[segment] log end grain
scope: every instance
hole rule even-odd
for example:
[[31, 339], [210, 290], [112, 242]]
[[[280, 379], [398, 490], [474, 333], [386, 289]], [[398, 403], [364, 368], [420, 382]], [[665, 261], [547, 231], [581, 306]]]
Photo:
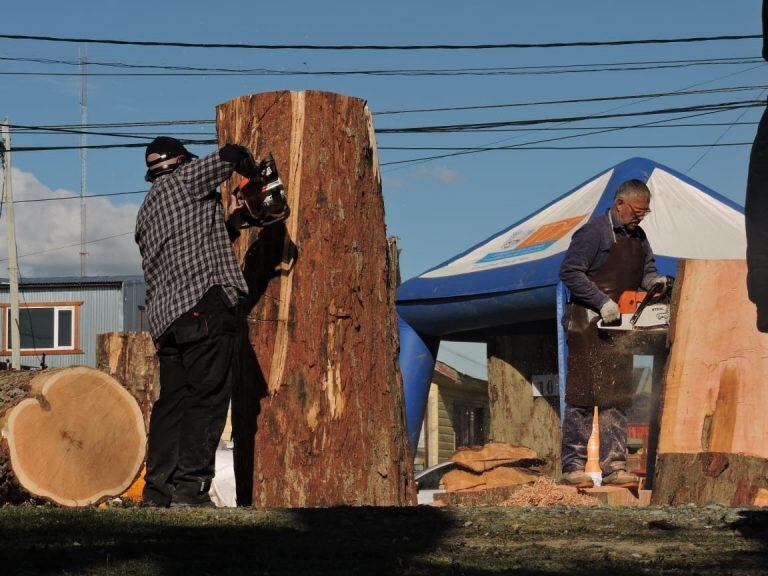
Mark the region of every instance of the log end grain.
[[27, 384], [31, 395], [14, 406], [6, 415], [3, 432], [14, 476], [23, 489], [33, 495], [70, 507], [86, 506], [124, 492], [137, 476], [145, 457], [146, 435], [142, 413], [132, 396], [114, 379], [100, 371], [84, 367], [77, 367], [41, 372]]

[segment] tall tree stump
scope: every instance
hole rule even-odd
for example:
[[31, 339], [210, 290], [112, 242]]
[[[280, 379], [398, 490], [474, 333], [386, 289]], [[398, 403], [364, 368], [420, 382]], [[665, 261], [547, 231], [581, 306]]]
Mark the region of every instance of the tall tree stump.
[[[240, 97], [217, 107], [218, 143], [230, 142], [248, 146], [258, 159], [272, 151], [293, 212], [284, 224], [246, 231], [235, 245], [255, 302], [249, 318], [250, 340], [260, 368], [233, 397], [233, 428], [239, 504], [247, 503], [250, 493], [256, 506], [406, 505], [414, 502], [413, 472], [405, 428], [403, 391], [397, 361], [398, 339], [379, 170], [373, 124], [364, 100], [330, 93], [281, 91]], [[238, 177], [222, 188], [226, 197]]]
[[142, 413], [146, 429], [148, 430], [152, 406], [159, 395], [159, 364], [151, 337], [148, 332], [110, 332], [97, 335], [96, 350], [96, 356], [97, 368], [107, 373], [123, 385], [136, 400]]
[[139, 472], [145, 456], [146, 436], [142, 415], [135, 400], [115, 379], [100, 371], [85, 366], [41, 371], [0, 371], [0, 429], [2, 433], [0, 444], [0, 502], [20, 502], [34, 496], [72, 507], [85, 506], [120, 494], [128, 488]]
[[761, 489], [768, 487], [768, 386], [768, 335], [759, 333], [756, 328], [756, 311], [746, 294], [746, 263], [742, 260], [691, 260], [681, 262], [673, 297], [670, 331], [671, 349], [666, 370], [656, 475], [653, 492], [653, 504], [707, 503], [713, 501], [733, 505], [752, 504]]

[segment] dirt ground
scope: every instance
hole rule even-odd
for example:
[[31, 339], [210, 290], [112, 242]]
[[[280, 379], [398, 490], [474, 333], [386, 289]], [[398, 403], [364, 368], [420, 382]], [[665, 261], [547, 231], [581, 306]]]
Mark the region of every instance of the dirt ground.
[[66, 510], [48, 506], [0, 507], [0, 574], [135, 575], [250, 574], [278, 575], [285, 574], [463, 574], [473, 576], [504, 574], [565, 575], [704, 574], [768, 574], [768, 510], [730, 509], [714, 505], [702, 508], [618, 508], [558, 507], [543, 509], [529, 507], [460, 509], [423, 507], [278, 510], [224, 509], [195, 510], [128, 508]]

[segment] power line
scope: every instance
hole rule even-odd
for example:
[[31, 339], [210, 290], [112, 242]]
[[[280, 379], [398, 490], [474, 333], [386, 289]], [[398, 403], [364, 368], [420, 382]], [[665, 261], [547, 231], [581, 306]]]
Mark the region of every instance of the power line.
[[[69, 200], [80, 199], [81, 196], [64, 196], [62, 197], [49, 197], [32, 199], [14, 200], [14, 204], [62, 200]], [[108, 193], [90, 194], [82, 196], [84, 198], [106, 197], [113, 196], [129, 195], [144, 194], [148, 192], [147, 190], [140, 190], [134, 191]]]
[[[140, 142], [138, 143], [106, 144], [89, 145], [85, 146], [80, 145], [62, 146], [34, 146], [14, 147], [9, 151], [14, 152], [26, 152], [49, 151], [75, 150], [88, 149], [105, 149], [128, 148], [146, 148], [147, 142]], [[190, 145], [205, 145], [216, 144], [217, 140], [213, 139], [199, 140], [185, 140], [181, 142]]]
[[[475, 130], [464, 130], [460, 133], [486, 133], [537, 132], [586, 130], [621, 129], [653, 129], [718, 127], [735, 126], [755, 126], [760, 122], [754, 121], [737, 122], [716, 122], [682, 123], [643, 126], [629, 125], [581, 126], [577, 128], [568, 126], [513, 128], [479, 129]], [[191, 132], [163, 131], [161, 132], [133, 132], [130, 136], [154, 138], [159, 135], [188, 136], [216, 136], [215, 132]], [[47, 136], [58, 135], [66, 136], [71, 134], [55, 131], [48, 131], [41, 129], [33, 132], [29, 130], [11, 130], [10, 133], [18, 136], [43, 134]], [[100, 135], [108, 135], [105, 133], [96, 133]]]
[[447, 107], [393, 110], [374, 112], [374, 115], [397, 115], [401, 114], [480, 110], [535, 106], [614, 101], [648, 98], [670, 97], [711, 94], [748, 91], [768, 88], [768, 85], [744, 85], [738, 86], [707, 89], [649, 93], [572, 99], [550, 100], [481, 105], [471, 105]]
[[487, 365], [482, 363], [477, 360], [472, 358], [457, 351], [448, 346], [443, 342], [440, 349], [445, 351], [453, 355], [461, 358], [469, 362], [485, 369], [487, 369]]
[[[385, 164], [398, 164], [401, 165], [388, 171], [395, 171], [406, 167], [424, 163], [444, 158], [477, 153], [471, 151], [467, 152], [463, 151], [461, 152], [455, 152], [394, 162]], [[752, 67], [723, 75], [706, 81], [696, 83], [680, 88], [679, 91], [688, 90], [714, 82], [746, 73], [763, 66], [764, 64]], [[636, 105], [645, 102], [655, 99], [653, 97], [636, 102], [631, 102], [617, 106], [601, 111], [601, 113], [606, 113]], [[651, 122], [638, 125], [639, 126], [665, 123], [672, 120], [679, 120], [683, 118], [690, 118], [696, 116], [701, 116], [719, 113], [717, 110], [712, 112], [703, 112], [699, 114], [689, 115], [681, 118], [669, 119], [656, 122]], [[513, 138], [506, 138], [488, 143], [487, 145], [495, 145], [507, 141]], [[542, 140], [537, 142], [528, 142], [523, 144], [533, 144], [542, 143]], [[567, 122], [561, 122], [559, 125], [567, 124]], [[580, 134], [587, 134], [585, 131]]]
[[365, 50], [389, 51], [400, 50], [408, 51], [421, 50], [463, 50], [516, 49], [579, 47], [613, 46], [692, 43], [762, 39], [762, 34], [738, 35], [696, 36], [692, 37], [582, 41], [543, 43], [429, 44], [413, 45], [377, 44], [364, 45], [348, 44], [344, 45], [296, 44], [209, 43], [172, 41], [153, 41], [125, 40], [13, 34], [0, 34], [0, 38], [14, 40], [29, 40], [50, 42], [134, 46], [245, 49], [274, 50], [332, 50], [336, 51]]
[[[597, 97], [557, 100], [538, 100], [498, 104], [457, 106], [453, 107], [389, 110], [372, 113], [376, 115], [394, 115], [398, 114], [490, 109], [597, 102], [606, 101], [616, 101], [638, 99], [653, 99], [661, 97], [670, 97], [737, 92], [762, 89], [767, 89], [768, 85], [756, 84], [697, 90], [687, 90]], [[43, 132], [48, 131], [75, 134], [84, 134], [137, 138], [148, 138], [151, 134], [134, 134], [107, 132], [89, 131], [82, 130], [83, 126], [74, 124], [66, 125], [42, 125], [38, 126], [14, 124], [9, 126], [15, 130], [36, 131]], [[213, 124], [215, 120], [169, 120], [142, 122], [89, 124], [88, 128], [132, 127], [145, 126], [170, 126], [186, 124]], [[195, 132], [186, 134], [198, 135]]]
[[[649, 93], [572, 99], [558, 100], [544, 100], [482, 105], [472, 105], [437, 108], [407, 109], [382, 111], [372, 113], [376, 115], [393, 115], [397, 114], [478, 110], [567, 104], [640, 99], [653, 99], [661, 97], [671, 97], [736, 92], [767, 89], [768, 85], [758, 84], [707, 89]], [[147, 139], [151, 138], [155, 133], [136, 134], [83, 130], [78, 125], [56, 126], [39, 126], [15, 124], [10, 124], [11, 129], [23, 131], [49, 132], [68, 134], [108, 136]], [[214, 121], [193, 120], [191, 121], [167, 121], [163, 124], [172, 124], [186, 122], [212, 122]], [[118, 124], [89, 124], [89, 128], [105, 126], [114, 126]], [[194, 136], [199, 133], [186, 133]], [[134, 125], [138, 123], [128, 123]]]
[[128, 138], [139, 138], [146, 139], [146, 136], [135, 136], [130, 134], [110, 132], [102, 132], [78, 129], [41, 127], [28, 125], [22, 125], [14, 124], [10, 126], [16, 129], [23, 129], [29, 131], [49, 131], [67, 134], [86, 135], [91, 135], [108, 136]]
[[[392, 165], [399, 165], [421, 163], [437, 159], [456, 156], [474, 154], [485, 152], [491, 150], [464, 150], [455, 152], [418, 158], [382, 163], [381, 166]], [[570, 139], [615, 131], [624, 129], [624, 127], [613, 129], [605, 129], [598, 132], [582, 132], [577, 134], [540, 140], [525, 142], [508, 146], [509, 149]], [[664, 123], [670, 121], [670, 119], [663, 119], [631, 126], [631, 128], [641, 127]], [[680, 118], [682, 119], [714, 114], [720, 112], [716, 110], [697, 113], [684, 116]], [[488, 147], [492, 146], [501, 142], [507, 141], [510, 139], [503, 139], [489, 144]]]
[[379, 129], [375, 131], [380, 134], [458, 132], [468, 129], [496, 128], [510, 126], [525, 126], [546, 123], [576, 122], [586, 120], [653, 115], [660, 115], [699, 111], [721, 111], [762, 106], [766, 105], [763, 101], [751, 100], [725, 102], [684, 107], [659, 109], [615, 114], [598, 114], [536, 119], [502, 121], [492, 122], [443, 125], [429, 125], [413, 127], [387, 128]]
[[[353, 70], [276, 70], [272, 69], [252, 70], [247, 69], [228, 71], [223, 71], [213, 68], [208, 71], [164, 72], [91, 72], [88, 76], [109, 77], [162, 77], [255, 76], [386, 76], [420, 77], [439, 76], [519, 76], [556, 75], [586, 73], [625, 72], [684, 68], [706, 66], [750, 64], [763, 62], [762, 58], [755, 57], [744, 59], [735, 59], [727, 61], [711, 60], [700, 60], [652, 64], [632, 64], [624, 66], [609, 65], [590, 67], [582, 65], [558, 66], [475, 68], [453, 69], [389, 69], [369, 70], [365, 69]], [[0, 71], [0, 75], [9, 76], [53, 77], [80, 77], [82, 72], [26, 71]], [[128, 66], [141, 68], [145, 66]], [[176, 67], [167, 67], [172, 70]]]
[[[82, 243], [78, 242], [72, 244], [64, 245], [52, 248], [20, 255], [18, 259], [42, 254], [60, 250], [73, 247], [80, 247]], [[87, 241], [85, 244], [91, 244], [125, 236], [134, 235], [133, 231], [127, 232]], [[7, 261], [9, 258], [0, 258], [0, 262]]]
[[[415, 75], [476, 73], [480, 74], [501, 72], [551, 70], [556, 71], [565, 71], [573, 69], [607, 67], [662, 65], [710, 65], [723, 64], [727, 65], [762, 62], [762, 56], [742, 56], [737, 57], [655, 60], [606, 62], [575, 64], [559, 64], [500, 67], [423, 68], [364, 69], [315, 71], [303, 69], [297, 70], [254, 68], [210, 67], [179, 65], [135, 63], [116, 61], [90, 61], [90, 65], [98, 67], [129, 69], [145, 69], [196, 72], [259, 73], [268, 74], [296, 75], [317, 74], [372, 74]], [[0, 61], [61, 65], [79, 67], [79, 61], [36, 57], [0, 56]]]
[[[151, 132], [136, 132], [111, 134], [106, 132], [92, 132], [88, 134], [103, 136], [123, 136], [135, 138], [153, 138], [159, 135], [192, 136], [206, 136], [211, 137], [216, 136], [216, 132], [202, 132], [198, 131], [194, 132], [184, 131], [155, 131]], [[52, 130], [45, 128], [35, 128], [33, 129], [16, 129], [10, 130], [10, 133], [18, 136], [41, 135], [51, 136], [54, 135], [67, 136], [79, 133], [70, 131], [64, 132], [57, 130]]]
[[[744, 109], [731, 125], [728, 126], [718, 137], [713, 144], [698, 157], [685, 172], [686, 175], [702, 160], [706, 157], [713, 148], [717, 147], [721, 140], [733, 127], [750, 109]], [[760, 93], [758, 98], [762, 98], [765, 94], [765, 90]]]
[[[495, 122], [407, 127], [376, 129], [376, 134], [436, 133], [462, 132], [466, 130], [478, 130], [514, 126], [527, 126], [540, 124], [576, 122], [588, 120], [659, 115], [679, 114], [687, 112], [717, 112], [763, 106], [765, 102], [754, 100], [726, 102], [674, 108], [669, 108], [623, 113], [586, 115], [578, 116], [516, 120]], [[14, 147], [10, 152], [52, 151], [57, 150], [79, 150], [84, 148], [78, 145], [63, 146], [30, 146]], [[147, 143], [89, 144], [86, 149], [104, 149], [145, 147]], [[217, 143], [216, 139], [200, 139], [194, 140], [184, 139], [183, 143], [193, 145], [208, 145]]]
[[[698, 143], [688, 144], [665, 144], [655, 145], [636, 144], [630, 145], [601, 145], [567, 146], [558, 147], [552, 146], [529, 146], [525, 144], [520, 145], [481, 147], [474, 147], [470, 146], [464, 147], [439, 146], [407, 147], [381, 147], [380, 150], [441, 151], [471, 151], [475, 152], [492, 151], [557, 150], [596, 150], [619, 149], [649, 149], [672, 148], [703, 148], [718, 147], [751, 146], [753, 142], [742, 142], [707, 144]], [[384, 165], [393, 163], [385, 163]]]

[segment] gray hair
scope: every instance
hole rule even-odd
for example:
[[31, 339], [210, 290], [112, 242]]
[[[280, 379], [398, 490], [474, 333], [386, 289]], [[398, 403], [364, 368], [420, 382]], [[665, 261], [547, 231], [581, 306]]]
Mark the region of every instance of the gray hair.
[[647, 185], [643, 181], [636, 179], [632, 179], [626, 181], [619, 185], [614, 196], [614, 200], [621, 198], [627, 198], [634, 196], [649, 200], [651, 199], [651, 192]]

